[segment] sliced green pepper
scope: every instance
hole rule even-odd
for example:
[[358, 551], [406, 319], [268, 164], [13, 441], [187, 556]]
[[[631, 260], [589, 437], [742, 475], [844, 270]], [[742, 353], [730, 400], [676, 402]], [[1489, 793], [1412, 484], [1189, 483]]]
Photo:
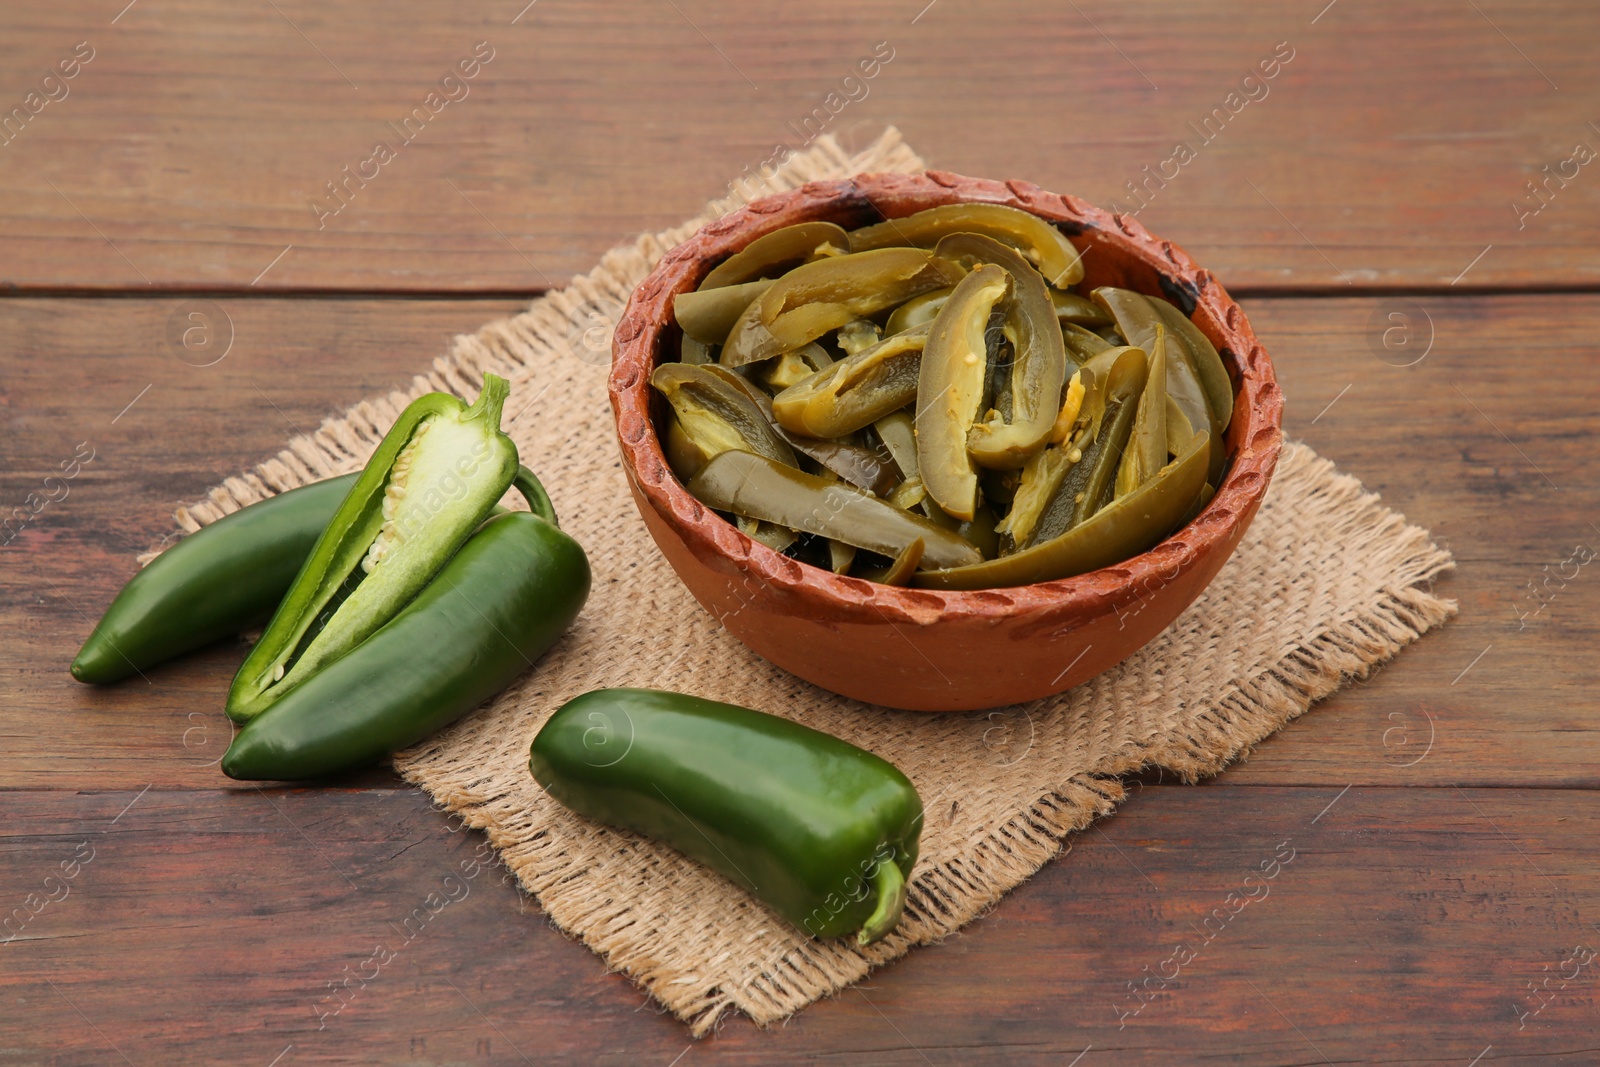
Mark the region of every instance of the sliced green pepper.
[[842, 542], [893, 558], [919, 537], [925, 541], [924, 565], [935, 567], [959, 566], [981, 560], [979, 551], [956, 534], [859, 489], [795, 470], [749, 452], [729, 451], [714, 458], [689, 482], [688, 491], [708, 507], [778, 524]]
[[1167, 347], [1165, 326], [1157, 325], [1149, 356], [1147, 382], [1139, 398], [1133, 430], [1117, 470], [1114, 497], [1121, 497], [1143, 485], [1166, 465], [1168, 454], [1167, 419]]
[[1062, 535], [1009, 556], [964, 568], [917, 571], [912, 584], [930, 588], [965, 590], [1014, 586], [1062, 579], [1114, 564], [1149, 550], [1173, 532], [1204, 491], [1210, 436], [1194, 433], [1184, 454], [1170, 463], [1144, 485], [1109, 504]]
[[702, 365], [715, 362], [714, 346], [705, 343], [694, 338], [685, 332], [680, 339], [680, 362], [692, 365]]
[[769, 280], [760, 280], [737, 285], [680, 294], [674, 297], [674, 317], [684, 333], [708, 345], [722, 344], [730, 336], [730, 332], [740, 317], [774, 283]]
[[1091, 299], [1076, 292], [1051, 287], [1049, 293], [1058, 320], [1063, 326], [1070, 324], [1082, 327], [1104, 327], [1113, 323], [1111, 316]]
[[389, 431], [320, 538], [278, 610], [234, 679], [226, 702], [229, 716], [246, 721], [367, 639], [422, 590], [495, 505], [519, 473], [516, 447], [498, 426], [509, 388], [505, 380], [488, 373], [477, 401], [469, 407], [450, 394], [431, 393], [412, 401]]
[[1081, 365], [1107, 349], [1114, 347], [1112, 343], [1099, 335], [1072, 323], [1062, 323], [1063, 339], [1068, 356], [1075, 363]]
[[912, 298], [899, 306], [892, 312], [885, 324], [885, 334], [890, 335], [899, 333], [918, 325], [931, 323], [954, 290], [954, 285], [931, 291]]
[[921, 364], [916, 394], [916, 424], [919, 464], [926, 489], [943, 510], [960, 519], [972, 519], [976, 507], [978, 479], [967, 449], [968, 435], [983, 403], [987, 364], [986, 332], [991, 310], [1012, 291], [1012, 277], [1001, 267], [986, 263], [964, 278], [931, 325]]
[[1027, 258], [1051, 284], [1063, 289], [1082, 280], [1083, 270], [1077, 249], [1050, 223], [1028, 212], [1004, 205], [964, 203], [940, 206], [852, 231], [850, 235], [851, 248], [857, 252], [900, 245], [934, 247], [943, 238], [953, 233], [966, 232], [981, 234], [1015, 248]]
[[264, 621], [283, 598], [315, 543], [358, 478], [352, 474], [297, 488], [240, 509], [180, 540], [139, 571], [117, 595], [72, 662], [71, 673], [80, 682], [102, 684], [117, 681], [218, 640], [235, 636], [248, 626]]
[[1081, 445], [1081, 458], [1069, 471], [1039, 517], [1028, 545], [1053, 539], [1080, 524], [1113, 499], [1115, 477], [1138, 415], [1138, 399], [1148, 380], [1148, 363], [1142, 350], [1130, 347], [1116, 350], [1107, 370], [1096, 373], [1101, 382], [1094, 391], [1093, 410], [1086, 415], [1087, 433]]
[[1000, 307], [1004, 315], [1003, 333], [1015, 352], [1009, 374], [1009, 403], [992, 417], [973, 426], [967, 437], [967, 451], [975, 462], [996, 469], [1017, 469], [1045, 445], [1060, 405], [1067, 363], [1062, 334], [1048, 290], [1038, 272], [1010, 247], [981, 234], [957, 233], [940, 240], [935, 254], [948, 259], [998, 265], [1010, 274], [1013, 286]]
[[808, 439], [801, 437], [789, 437], [789, 442], [793, 447], [848, 483], [883, 498], [890, 494], [898, 481], [893, 464], [872, 450], [842, 441]]
[[762, 294], [758, 303], [735, 322], [720, 356], [723, 365], [738, 367], [794, 349], [852, 321], [898, 305], [918, 294], [957, 283], [961, 277], [960, 269], [922, 249], [887, 248], [818, 260], [791, 270]]
[[780, 438], [755, 399], [755, 391], [741, 379], [719, 366], [694, 366], [667, 362], [652, 373], [651, 383], [672, 405], [680, 431], [702, 456], [700, 464], [692, 463], [692, 453], [679, 449], [688, 466], [698, 469], [704, 462], [725, 451], [736, 449], [757, 453], [789, 466], [798, 466], [796, 457], [786, 442]]
[[1169, 302], [1156, 298], [1148, 298], [1155, 309], [1176, 336], [1182, 339], [1193, 359], [1194, 370], [1203, 388], [1213, 416], [1213, 431], [1219, 441], [1224, 438], [1231, 420], [1234, 400], [1233, 387], [1227, 371], [1214, 345], [1181, 311]]
[[701, 291], [740, 284], [763, 278], [776, 278], [789, 268], [814, 257], [820, 247], [828, 245], [845, 250], [849, 249], [849, 240], [845, 231], [835, 224], [823, 221], [814, 221], [783, 227], [759, 238], [714, 268], [698, 287]]
[[[1116, 319], [1118, 327], [1129, 343], [1153, 352], [1154, 337], [1159, 326], [1168, 328], [1166, 388], [1191, 425], [1197, 428], [1209, 428], [1213, 435], [1210, 478], [1215, 479], [1220, 473], [1223, 456], [1222, 442], [1227, 423], [1221, 418], [1199, 373], [1199, 360], [1175, 324], [1170, 324], [1163, 307], [1192, 330], [1192, 326], [1165, 300], [1124, 289], [1103, 287], [1095, 291], [1094, 300], [1108, 309]], [[1231, 407], [1231, 392], [1226, 403]]]
[[932, 324], [924, 324], [895, 335], [823, 369], [782, 391], [773, 400], [773, 413], [781, 426], [793, 433], [822, 439], [852, 433], [911, 403], [916, 394], [923, 350]]
[[[555, 525], [547, 506], [537, 513], [515, 512], [494, 517], [474, 533], [425, 588], [376, 633], [257, 715], [237, 734], [222, 761], [223, 773], [241, 780], [295, 780], [319, 777], [367, 765], [413, 744], [479, 706], [525, 671], [556, 642], [578, 614], [590, 588], [590, 569], [581, 547]], [[530, 504], [543, 495], [530, 492]]]
[[917, 463], [915, 430], [912, 418], [902, 408], [883, 416], [874, 422], [874, 430], [895, 462], [904, 480], [920, 479], [920, 469]]
[[[803, 453], [848, 483], [882, 496], [894, 487], [894, 472], [882, 457], [867, 449], [843, 440], [813, 440], [789, 435], [774, 420], [770, 400], [741, 375], [719, 365], [696, 368], [694, 389], [675, 388], [671, 383], [689, 377], [675, 364], [663, 364], [654, 374], [651, 382], [665, 393], [669, 387], [679, 421], [679, 429], [695, 445], [699, 460], [691, 464], [690, 478], [709, 458], [733, 448], [758, 453], [785, 465], [799, 467], [794, 452]], [[707, 425], [698, 435], [689, 426], [709, 417], [721, 421], [721, 427]], [[696, 397], [705, 398], [706, 416], [687, 415], [696, 405]], [[815, 344], [805, 347], [816, 350], [824, 362], [828, 357]], [[669, 439], [669, 448], [677, 447]]]
[[925, 548], [923, 541], [919, 538], [913, 541], [885, 568], [869, 570], [859, 575], [866, 580], [889, 586], [903, 586], [909, 584], [911, 578], [918, 568]]
[[685, 695], [648, 690], [616, 689], [585, 693], [558, 709], [535, 737], [530, 750], [530, 773], [556, 800], [583, 816], [660, 840], [750, 891], [799, 929], [819, 938], [855, 933], [863, 945], [883, 938], [898, 922], [917, 855], [923, 818], [921, 801], [909, 780], [893, 764], [838, 739], [782, 718]]
[[780, 392], [808, 378], [815, 373], [826, 368], [834, 363], [832, 356], [820, 345], [814, 342], [784, 354], [769, 362], [762, 370], [761, 377], [769, 389]]
[[836, 334], [836, 344], [847, 356], [854, 355], [877, 344], [882, 338], [882, 332], [877, 324], [868, 319], [854, 319], [839, 328]]

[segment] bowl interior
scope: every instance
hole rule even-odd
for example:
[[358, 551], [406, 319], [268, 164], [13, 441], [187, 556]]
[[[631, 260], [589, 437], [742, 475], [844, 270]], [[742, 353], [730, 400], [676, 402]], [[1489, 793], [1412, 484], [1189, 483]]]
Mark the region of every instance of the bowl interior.
[[[1149, 234], [1136, 220], [1018, 182], [998, 182], [932, 172], [924, 175], [873, 175], [813, 184], [755, 202], [706, 227], [667, 256], [634, 295], [618, 328], [611, 387], [627, 469], [641, 495], [665, 516], [698, 556], [719, 555], [778, 584], [806, 586], [811, 596], [844, 607], [867, 604], [880, 613], [924, 623], [938, 613], [990, 613], [1047, 600], [1059, 610], [1117, 599], [1151, 568], [1166, 571], [1220, 541], [1236, 542], [1239, 524], [1252, 516], [1274, 467], [1281, 442], [1281, 401], [1270, 362], [1241, 311], [1214, 277], [1173, 244]], [[666, 466], [659, 434], [668, 405], [649, 385], [649, 375], [662, 360], [675, 359], [681, 334], [670, 311], [673, 295], [694, 289], [714, 266], [767, 232], [800, 222], [822, 220], [850, 229], [945, 204], [984, 201], [1022, 208], [1053, 222], [1080, 250], [1086, 275], [1079, 291], [1110, 285], [1163, 297], [1179, 307], [1218, 348], [1235, 390], [1234, 413], [1225, 440], [1229, 464], [1212, 500], [1197, 518], [1142, 556], [1088, 574], [1032, 585], [966, 592], [880, 586], [792, 560], [754, 542], [691, 497]]]

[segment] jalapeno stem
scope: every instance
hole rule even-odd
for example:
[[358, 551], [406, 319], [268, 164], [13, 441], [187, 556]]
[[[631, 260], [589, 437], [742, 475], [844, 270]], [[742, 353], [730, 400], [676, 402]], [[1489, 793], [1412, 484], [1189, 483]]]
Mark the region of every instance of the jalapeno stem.
[[876, 894], [875, 908], [858, 933], [857, 942], [863, 946], [872, 944], [888, 934], [897, 924], [901, 916], [907, 896], [907, 889], [903, 874], [892, 856], [879, 859], [872, 876], [872, 881]]
[[529, 468], [524, 465], [519, 465], [518, 472], [514, 475], [512, 484], [528, 503], [532, 513], [559, 528], [559, 523], [552, 502], [542, 484]]

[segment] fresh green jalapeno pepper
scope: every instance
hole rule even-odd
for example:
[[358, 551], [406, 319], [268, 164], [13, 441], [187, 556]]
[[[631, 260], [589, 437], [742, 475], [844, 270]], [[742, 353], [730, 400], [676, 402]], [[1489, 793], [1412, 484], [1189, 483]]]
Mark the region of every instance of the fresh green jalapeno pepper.
[[953, 233], [968, 232], [986, 236], [1015, 248], [1025, 256], [1052, 285], [1066, 289], [1084, 277], [1077, 249], [1053, 225], [1029, 212], [1003, 205], [967, 203], [944, 205], [855, 230], [850, 233], [851, 248], [856, 252], [899, 245], [934, 247], [943, 238]]
[[814, 258], [824, 245], [848, 252], [849, 240], [845, 231], [835, 224], [823, 221], [812, 221], [784, 227], [758, 238], [713, 269], [700, 284], [699, 290], [706, 290], [740, 284], [763, 278], [776, 278], [789, 268]]
[[987, 328], [991, 310], [1012, 291], [1012, 278], [1002, 267], [985, 263], [962, 280], [931, 325], [920, 368], [916, 396], [916, 425], [919, 465], [925, 487], [939, 506], [958, 519], [972, 519], [977, 503], [978, 476], [968, 453], [968, 436], [982, 406], [987, 368]]
[[896, 926], [904, 905], [907, 882], [917, 858], [923, 817], [921, 801], [909, 779], [890, 763], [839, 739], [783, 718], [690, 696], [650, 690], [616, 689], [585, 693], [557, 709], [535, 738], [530, 749], [530, 773], [553, 798], [583, 816], [659, 840], [742, 886], [803, 932], [822, 938], [854, 933], [863, 945], [880, 939]]
[[81, 682], [101, 684], [117, 681], [265, 621], [280, 601], [357, 477], [353, 474], [300, 487], [242, 508], [180, 540], [139, 571], [121, 590], [73, 660], [70, 672]]
[[967, 435], [968, 454], [980, 465], [1000, 469], [1017, 469], [1044, 446], [1059, 410], [1067, 362], [1062, 334], [1048, 290], [1038, 272], [1013, 249], [981, 234], [957, 233], [940, 240], [935, 253], [941, 258], [994, 264], [1007, 271], [1013, 281], [1010, 293], [1000, 306], [1005, 319], [1001, 330], [1014, 349], [1006, 395], [1009, 399], [994, 416], [976, 423]]
[[773, 284], [733, 325], [719, 358], [724, 365], [738, 367], [796, 348], [852, 321], [898, 305], [923, 292], [955, 284], [962, 276], [959, 268], [919, 248], [884, 248], [822, 259], [795, 268]]
[[736, 285], [679, 294], [674, 298], [674, 317], [684, 333], [708, 345], [722, 344], [741, 315], [773, 284], [771, 280], [760, 280]]
[[689, 492], [708, 507], [804, 531], [893, 558], [919, 537], [925, 542], [923, 566], [950, 567], [981, 561], [981, 553], [957, 534], [854, 487], [801, 472], [752, 453], [729, 450], [712, 459], [687, 485]]
[[227, 713], [240, 722], [250, 719], [368, 638], [419, 592], [487, 515], [520, 472], [516, 447], [498, 426], [509, 388], [505, 380], [488, 373], [478, 400], [470, 407], [451, 394], [429, 393], [411, 403], [391, 428], [321, 536], [274, 617], [236, 675], [227, 700]]
[[1209, 435], [1194, 433], [1185, 452], [1139, 488], [1115, 500], [1063, 534], [1011, 555], [974, 566], [944, 570], [922, 570], [913, 575], [913, 585], [953, 590], [994, 588], [1057, 580], [1105, 567], [1147, 551], [1172, 533], [1197, 502], [1206, 486]]
[[924, 324], [891, 336], [874, 345], [810, 375], [779, 393], [773, 400], [773, 413], [781, 426], [793, 433], [821, 439], [852, 433], [909, 404], [916, 395], [922, 355], [931, 324]]
[[440, 730], [506, 687], [546, 652], [575, 619], [590, 589], [590, 570], [582, 548], [556, 526], [547, 505], [537, 513], [513, 512], [490, 519], [465, 542], [427, 586], [376, 633], [284, 695], [240, 730], [222, 760], [223, 772], [241, 780], [297, 780], [324, 776], [369, 765]]

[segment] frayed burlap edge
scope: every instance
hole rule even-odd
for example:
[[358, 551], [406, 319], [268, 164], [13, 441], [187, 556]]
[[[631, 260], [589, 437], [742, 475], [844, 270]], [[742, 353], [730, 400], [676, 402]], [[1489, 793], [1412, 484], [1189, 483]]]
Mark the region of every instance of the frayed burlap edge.
[[[1453, 564], [1448, 554], [1304, 445], [1287, 447], [1270, 494], [1292, 511], [1315, 498], [1320, 513], [1338, 516], [1321, 534], [1357, 548], [1391, 579], [1374, 599], [1350, 605], [1317, 630], [1183, 711], [1180, 726], [1130, 741], [1045, 789], [1013, 816], [965, 843], [958, 857], [920, 867], [913, 880], [905, 919], [890, 940], [863, 952], [841, 943], [809, 942], [778, 957], [750, 980], [732, 984], [676, 971], [639, 939], [631, 899], [598, 899], [584, 878], [593, 862], [531, 824], [529, 812], [485, 771], [448, 780], [425, 769], [435, 742], [396, 758], [401, 772], [470, 825], [484, 829], [511, 869], [556, 923], [624, 971], [702, 1037], [731, 1009], [765, 1026], [837, 991], [915, 946], [939, 940], [980, 915], [1062, 850], [1066, 836], [1111, 811], [1125, 795], [1119, 776], [1155, 765], [1193, 781], [1218, 771], [1350, 678], [1360, 678], [1456, 610], [1425, 586]], [[683, 225], [608, 252], [596, 269], [532, 303], [528, 311], [455, 339], [451, 352], [404, 390], [361, 403], [250, 471], [212, 490], [205, 501], [178, 510], [178, 525], [188, 532], [265, 496], [360, 467], [408, 400], [433, 389], [471, 396], [488, 370], [526, 382], [531, 374], [530, 352], [562, 349], [593, 354], [605, 346], [585, 342], [589, 332], [614, 322], [633, 287], [671, 247], [748, 197], [727, 197]], [[853, 158], [827, 138], [794, 157], [770, 180], [745, 185], [750, 197], [852, 172], [919, 170], [922, 164], [892, 129]], [[525, 703], [537, 672], [514, 685], [495, 705]]]

